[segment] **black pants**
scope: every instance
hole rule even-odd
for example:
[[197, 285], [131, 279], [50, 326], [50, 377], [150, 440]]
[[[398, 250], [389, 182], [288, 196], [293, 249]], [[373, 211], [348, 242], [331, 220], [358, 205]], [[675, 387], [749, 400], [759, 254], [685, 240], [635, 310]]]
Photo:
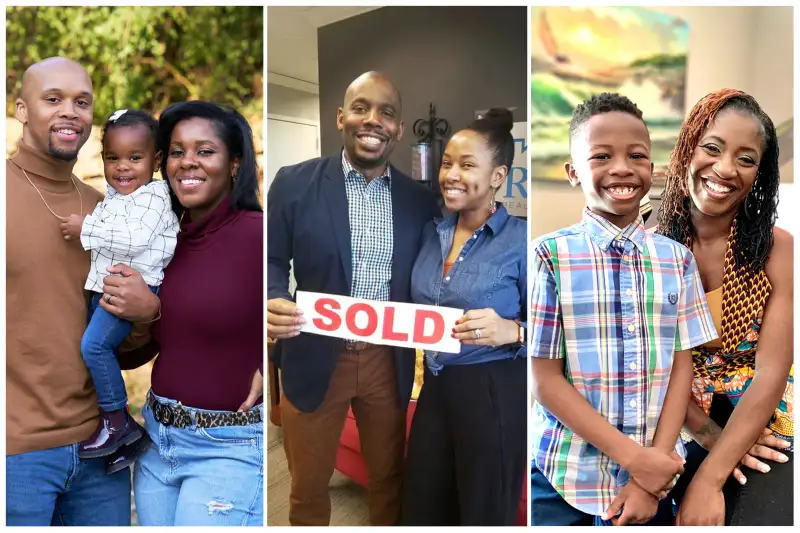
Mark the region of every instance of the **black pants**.
[[[782, 452], [791, 459], [786, 463], [762, 460], [769, 464], [771, 472], [763, 473], [742, 466], [742, 471], [748, 482], [743, 487], [731, 475], [723, 487], [726, 511], [725, 526], [783, 526], [793, 525], [793, 452]], [[687, 445], [685, 471], [670, 494], [679, 506], [691, 480], [708, 453], [694, 441]], [[733, 405], [724, 395], [714, 395], [709, 416], [720, 426], [724, 427], [733, 411]]]
[[406, 525], [513, 525], [521, 499], [522, 483], [527, 471], [527, 359], [513, 359], [471, 365], [449, 366], [434, 377], [426, 367], [423, 387], [418, 401], [409, 440], [401, 524]]

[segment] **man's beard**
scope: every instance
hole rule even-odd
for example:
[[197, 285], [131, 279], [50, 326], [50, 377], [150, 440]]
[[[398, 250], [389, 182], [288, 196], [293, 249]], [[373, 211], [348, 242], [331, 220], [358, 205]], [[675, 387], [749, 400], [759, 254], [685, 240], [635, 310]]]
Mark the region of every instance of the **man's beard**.
[[63, 150], [56, 148], [50, 139], [48, 149], [48, 153], [53, 157], [65, 161], [71, 161], [77, 157], [80, 148], [74, 151], [69, 151]]

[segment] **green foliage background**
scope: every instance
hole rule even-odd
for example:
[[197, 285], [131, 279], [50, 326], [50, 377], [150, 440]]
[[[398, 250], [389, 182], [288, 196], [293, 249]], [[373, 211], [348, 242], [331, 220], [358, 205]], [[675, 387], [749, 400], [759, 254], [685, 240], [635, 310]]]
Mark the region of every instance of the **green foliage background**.
[[113, 111], [123, 107], [144, 109], [156, 115], [172, 102], [194, 99], [201, 99], [234, 106], [247, 117], [261, 117], [263, 106], [263, 7], [8, 7], [6, 45], [7, 75], [6, 103], [8, 116], [14, 116], [14, 100], [19, 96], [22, 75], [27, 67], [44, 58], [61, 55], [81, 63], [88, 71], [93, 81], [95, 98], [95, 124], [102, 124]]

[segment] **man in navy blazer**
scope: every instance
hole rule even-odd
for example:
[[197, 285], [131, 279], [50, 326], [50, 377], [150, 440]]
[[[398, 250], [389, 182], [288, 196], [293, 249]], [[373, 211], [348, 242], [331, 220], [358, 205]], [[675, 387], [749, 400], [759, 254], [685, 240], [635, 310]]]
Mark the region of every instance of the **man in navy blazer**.
[[288, 290], [290, 260], [298, 290], [342, 295], [373, 300], [409, 302], [411, 270], [420, 246], [422, 227], [441, 213], [433, 192], [389, 165], [390, 153], [403, 134], [402, 101], [398, 90], [384, 75], [369, 71], [353, 81], [346, 91], [342, 107], [337, 111], [337, 125], [342, 134], [343, 150], [331, 156], [314, 159], [278, 170], [268, 194], [268, 334], [277, 340], [282, 382], [281, 414], [287, 460], [292, 478], [289, 520], [292, 525], [328, 525], [330, 521], [329, 482], [335, 466], [339, 441], [349, 407], [353, 410], [359, 430], [361, 450], [369, 471], [370, 520], [373, 525], [394, 525], [399, 520], [407, 408], [413, 384], [415, 355], [413, 350], [375, 345], [298, 332], [304, 320]]

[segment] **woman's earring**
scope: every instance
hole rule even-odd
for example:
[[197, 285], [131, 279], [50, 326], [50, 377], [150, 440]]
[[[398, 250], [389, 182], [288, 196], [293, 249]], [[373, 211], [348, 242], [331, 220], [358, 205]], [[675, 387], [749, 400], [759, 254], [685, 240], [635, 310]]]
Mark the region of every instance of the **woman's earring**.
[[493, 193], [490, 199], [490, 203], [489, 208], [490, 214], [494, 214], [496, 212], [497, 208], [496, 207], [495, 196]]
[[750, 192], [746, 197], [744, 201], [744, 213], [747, 218], [752, 221], [755, 221], [760, 214], [760, 210], [756, 207], [760, 204], [760, 189], [757, 185], [757, 180]]
[[758, 202], [756, 191], [751, 191], [745, 199], [744, 204], [744, 212], [746, 217], [751, 221], [755, 221], [760, 214], [759, 210], [757, 208], [754, 204]]

